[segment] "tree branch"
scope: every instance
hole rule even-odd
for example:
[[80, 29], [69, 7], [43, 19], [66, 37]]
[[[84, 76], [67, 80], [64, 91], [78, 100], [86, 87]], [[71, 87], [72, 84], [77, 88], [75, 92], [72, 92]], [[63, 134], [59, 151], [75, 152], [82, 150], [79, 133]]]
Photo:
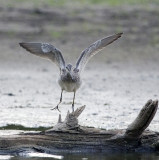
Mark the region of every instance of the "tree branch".
[[140, 136], [147, 127], [148, 127], [156, 113], [158, 106], [158, 100], [152, 101], [153, 100], [149, 100], [143, 107], [142, 109], [135, 120], [129, 125], [125, 133], [125, 136], [131, 137], [135, 137], [135, 138]]

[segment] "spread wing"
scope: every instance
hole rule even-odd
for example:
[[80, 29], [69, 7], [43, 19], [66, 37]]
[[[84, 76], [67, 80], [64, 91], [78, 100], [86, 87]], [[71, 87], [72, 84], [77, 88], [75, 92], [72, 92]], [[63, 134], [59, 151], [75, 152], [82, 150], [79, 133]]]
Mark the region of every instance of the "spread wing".
[[29, 42], [21, 42], [23, 43], [19, 43], [21, 47], [22, 47], [31, 53], [41, 57], [49, 59], [55, 63], [56, 63], [57, 66], [61, 69], [65, 68], [65, 62], [63, 57], [60, 51], [57, 49], [52, 45], [47, 43]]
[[92, 44], [82, 52], [76, 63], [76, 69], [79, 69], [80, 71], [84, 68], [86, 64], [89, 60], [92, 57], [97, 53], [108, 45], [110, 44], [119, 38], [120, 38], [123, 33], [117, 33], [119, 34], [115, 34], [104, 38], [97, 41]]

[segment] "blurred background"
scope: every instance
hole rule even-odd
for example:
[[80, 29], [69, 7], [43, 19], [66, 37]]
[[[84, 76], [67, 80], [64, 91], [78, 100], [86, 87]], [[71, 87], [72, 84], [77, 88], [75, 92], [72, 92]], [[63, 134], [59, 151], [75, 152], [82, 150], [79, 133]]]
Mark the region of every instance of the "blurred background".
[[[56, 106], [59, 101], [60, 95], [60, 88], [56, 81], [60, 72], [53, 63], [30, 54], [20, 47], [18, 43], [24, 41], [48, 42], [60, 49], [66, 61], [75, 64], [76, 60], [80, 55], [83, 50], [95, 41], [109, 35], [120, 32], [124, 32], [122, 38], [107, 47], [93, 58], [89, 62], [83, 75], [83, 86], [77, 91], [75, 107], [86, 105], [86, 109], [80, 118], [80, 124], [108, 129], [117, 128], [126, 128], [134, 119], [142, 107], [148, 99], [159, 99], [159, 0], [106, 0], [45, 0], [1, 0], [0, 3], [0, 95], [0, 125], [1, 129], [6, 129], [10, 127], [16, 128], [25, 127], [33, 128], [44, 127], [51, 127], [57, 122], [59, 111], [50, 111], [50, 109]], [[63, 102], [60, 106], [61, 113], [63, 118], [71, 107], [73, 93], [63, 93]], [[151, 124], [149, 129], [159, 130], [159, 120], [157, 115]]]

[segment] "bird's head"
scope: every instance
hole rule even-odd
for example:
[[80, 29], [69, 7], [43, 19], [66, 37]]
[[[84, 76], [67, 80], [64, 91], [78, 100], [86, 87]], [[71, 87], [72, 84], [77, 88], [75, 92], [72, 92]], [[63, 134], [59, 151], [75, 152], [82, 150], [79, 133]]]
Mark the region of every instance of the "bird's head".
[[63, 68], [61, 74], [66, 75], [66, 74], [70, 75], [74, 74], [78, 74], [79, 70], [80, 69], [75, 68], [70, 64], [68, 64], [65, 68], [64, 70]]
[[69, 63], [66, 67], [66, 69], [68, 72], [72, 72], [77, 73], [79, 72], [79, 69], [75, 68], [70, 64]]
[[66, 66], [66, 70], [69, 72], [73, 71], [72, 70], [72, 66], [73, 65], [69, 64]]

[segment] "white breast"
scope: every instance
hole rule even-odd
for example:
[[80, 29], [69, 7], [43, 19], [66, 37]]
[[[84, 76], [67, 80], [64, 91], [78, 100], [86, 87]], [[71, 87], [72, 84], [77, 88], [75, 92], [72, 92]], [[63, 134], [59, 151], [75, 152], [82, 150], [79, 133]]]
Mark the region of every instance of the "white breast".
[[69, 82], [63, 82], [65, 81], [58, 80], [58, 82], [62, 90], [64, 90], [68, 92], [74, 92], [80, 87], [81, 83], [82, 82], [77, 81], [79, 82], [75, 82], [69, 83], [71, 82], [67, 83]]

